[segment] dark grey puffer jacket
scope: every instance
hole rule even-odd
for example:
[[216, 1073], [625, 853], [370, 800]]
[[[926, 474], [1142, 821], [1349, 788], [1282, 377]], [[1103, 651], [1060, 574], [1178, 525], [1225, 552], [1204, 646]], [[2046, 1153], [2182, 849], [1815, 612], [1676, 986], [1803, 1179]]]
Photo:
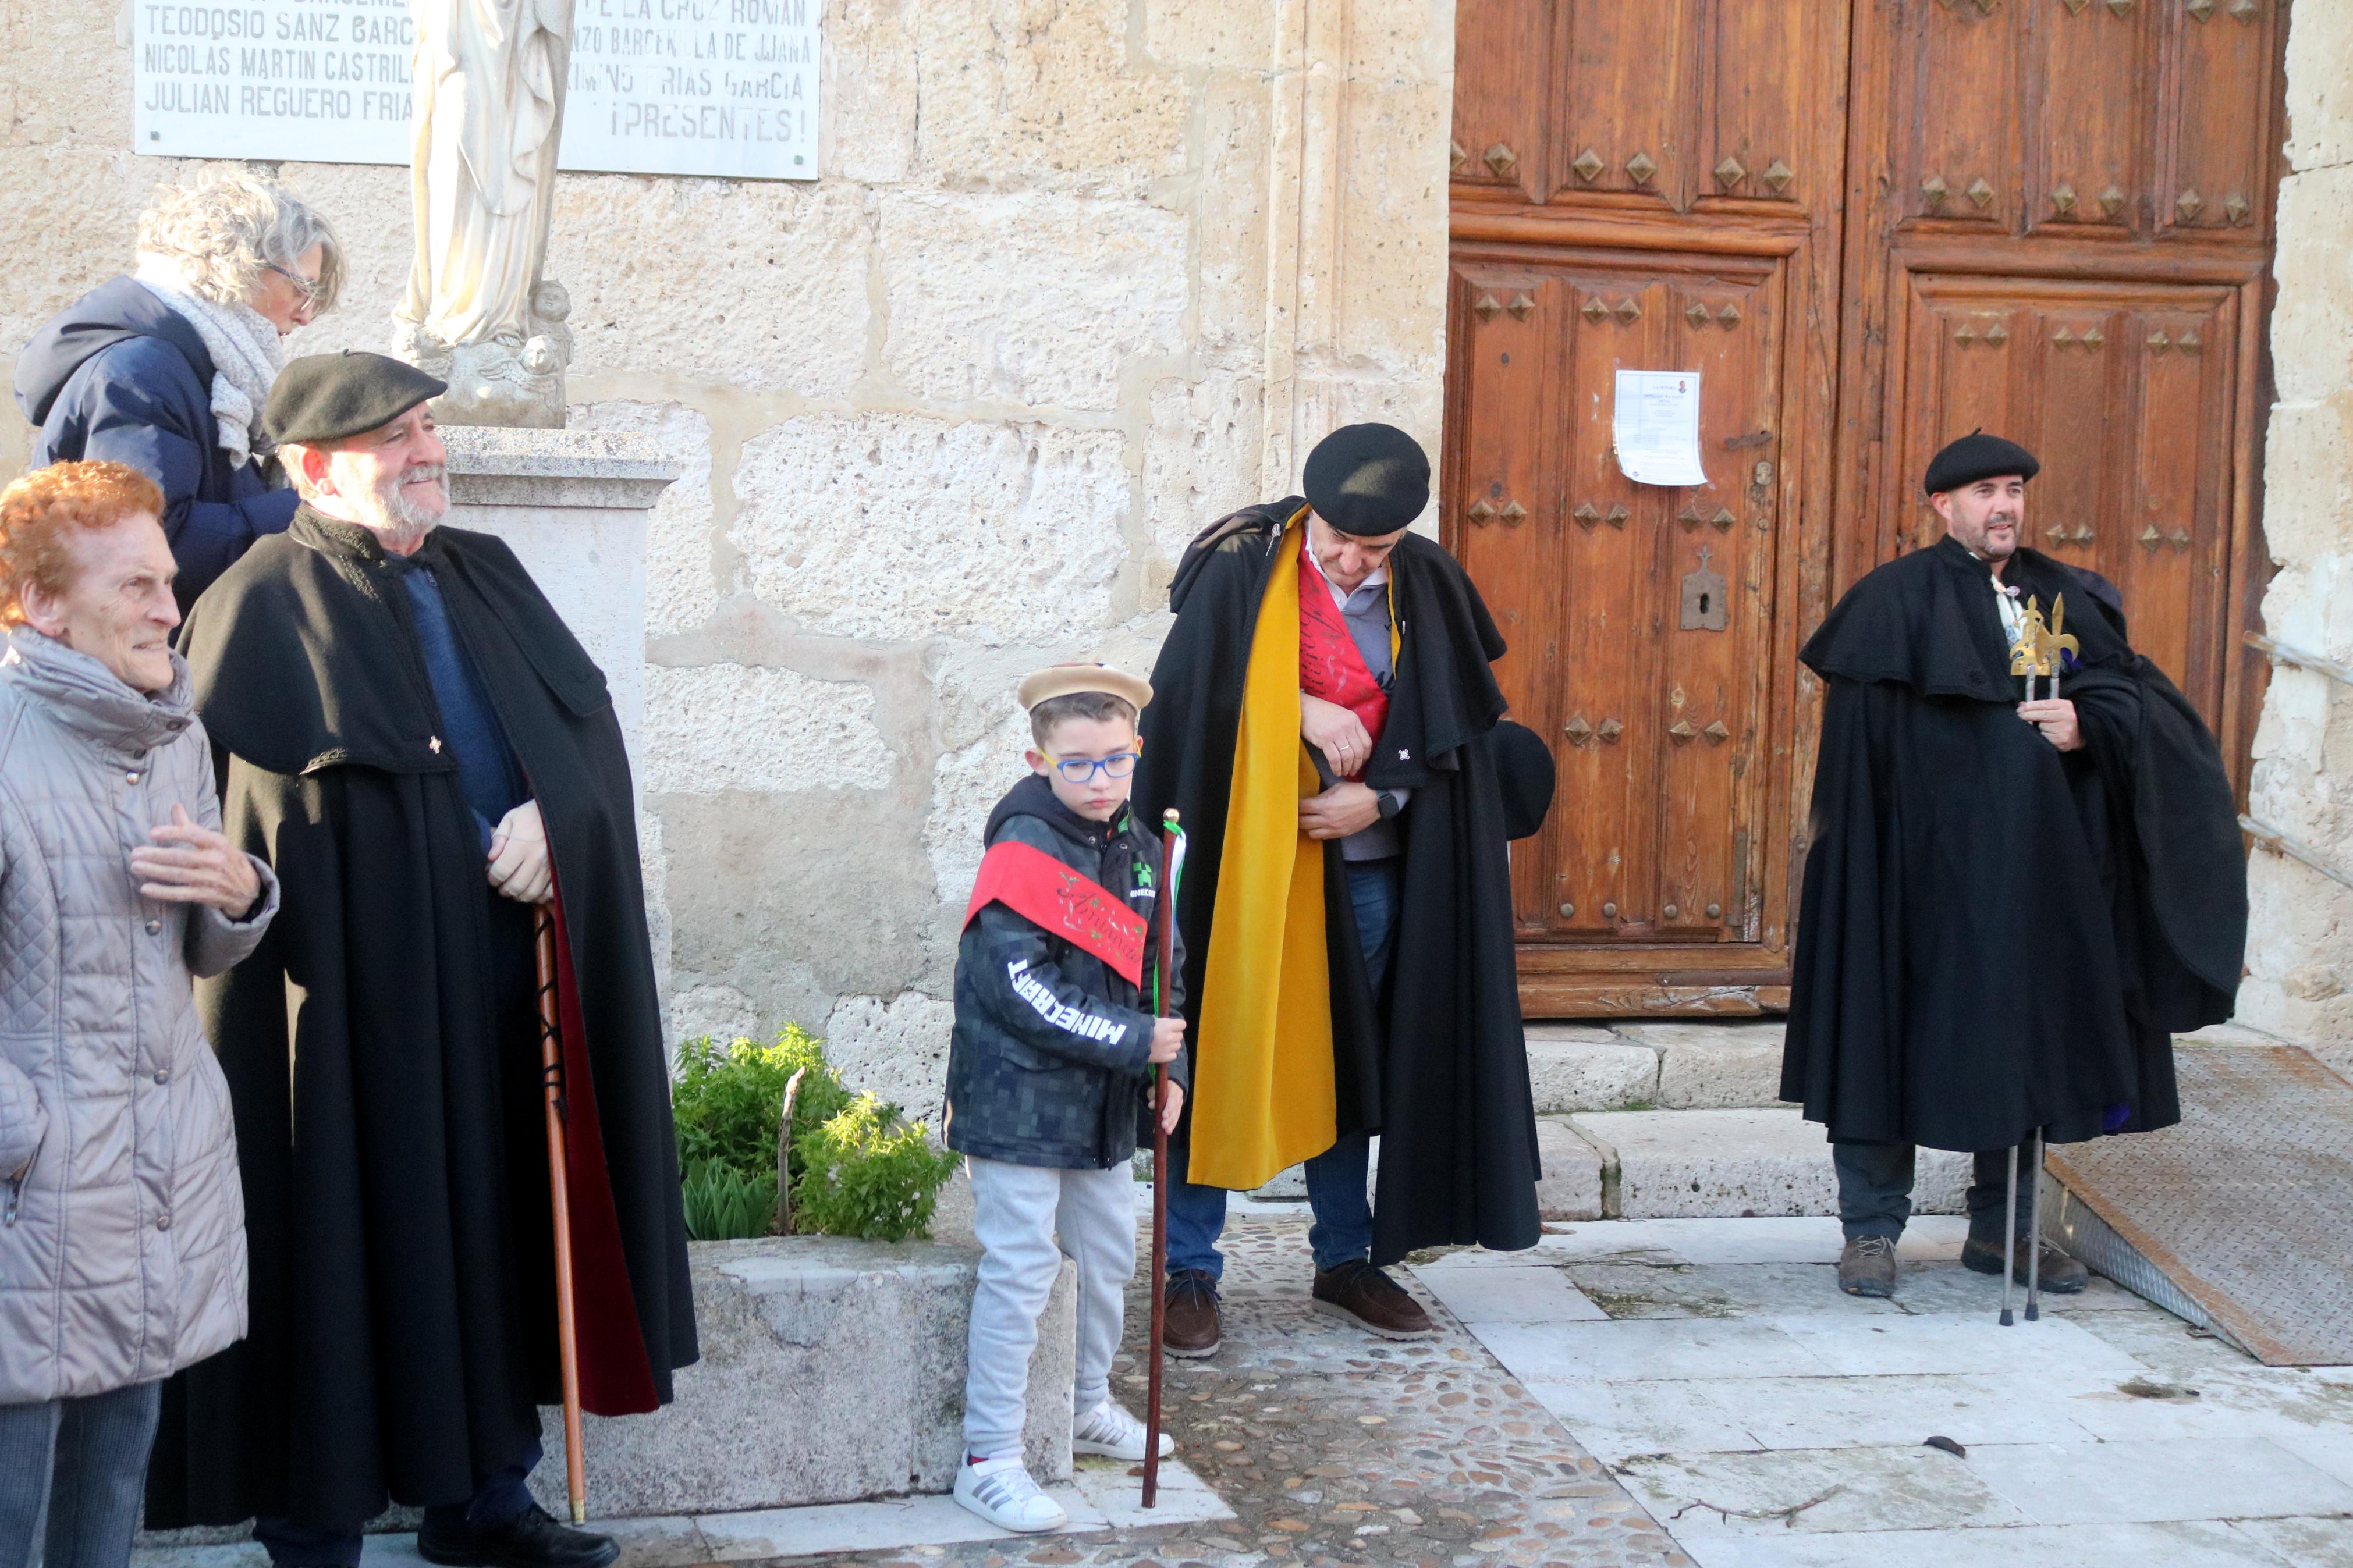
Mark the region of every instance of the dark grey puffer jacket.
[[[1104, 1170], [1130, 1158], [1150, 1132], [1150, 1001], [1101, 960], [994, 901], [975, 914], [961, 938], [955, 983], [955, 1021], [948, 1068], [946, 1140], [951, 1148], [975, 1157], [1039, 1167]], [[988, 846], [1010, 839], [1040, 849], [1125, 900], [1130, 910], [1152, 921], [1160, 881], [1160, 846], [1125, 810], [1109, 825], [1092, 822], [1060, 805], [1044, 776], [1032, 773], [998, 803], [983, 835]], [[1186, 1055], [1168, 1065], [1172, 1082], [1187, 1083]], [[1171, 970], [1181, 1006], [1182, 939]], [[1147, 942], [1145, 977], [1149, 984], [1152, 955]]]
[[160, 1378], [225, 1348], [246, 1332], [247, 1257], [239, 1171], [227, 1082], [197, 1021], [190, 975], [215, 975], [250, 953], [278, 907], [276, 879], [259, 860], [263, 900], [240, 921], [206, 906], [144, 900], [127, 858], [179, 805], [206, 827], [220, 826], [209, 745], [189, 706], [188, 673], [174, 655], [175, 683], [153, 698], [133, 691], [96, 659], [17, 626], [0, 661], [0, 1405], [79, 1397]]

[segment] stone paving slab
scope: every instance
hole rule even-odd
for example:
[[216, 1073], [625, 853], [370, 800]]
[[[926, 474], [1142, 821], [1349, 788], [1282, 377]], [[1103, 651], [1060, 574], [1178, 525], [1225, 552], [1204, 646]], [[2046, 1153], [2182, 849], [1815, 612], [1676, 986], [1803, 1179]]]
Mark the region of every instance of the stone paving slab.
[[[1978, 1568], [2032, 1563], [2143, 1568], [2353, 1568], [2353, 1370], [2269, 1368], [2100, 1279], [2083, 1296], [2045, 1298], [2042, 1321], [1998, 1324], [2000, 1281], [1960, 1268], [1963, 1221], [1917, 1220], [1904, 1239], [1896, 1297], [1861, 1302], [1837, 1294], [1831, 1276], [1840, 1237], [1834, 1220], [1791, 1218], [1620, 1220], [1551, 1226], [1539, 1247], [1509, 1261], [1453, 1253], [1419, 1266], [1436, 1289], [1479, 1290], [1491, 1275], [1503, 1301], [1528, 1292], [1527, 1271], [1551, 1266], [1609, 1321], [1471, 1321], [1472, 1331], [1647, 1508], [1702, 1568], [1893, 1568], [1915, 1563]], [[1926, 1447], [1928, 1436], [1955, 1439], [1965, 1454]]]
[[2034, 1522], [2047, 1524], [2111, 1523], [2338, 1514], [2353, 1516], [2353, 1490], [2266, 1440], [2243, 1438], [2223, 1443], [2200, 1439], [1989, 1446], [1971, 1450], [1966, 1463], [1986, 1486]]
[[1893, 1447], [1851, 1446], [1842, 1448], [1636, 1456], [1615, 1467], [1635, 1493], [1683, 1542], [1696, 1544], [1711, 1536], [1793, 1532], [1806, 1533], [2000, 1527], [2037, 1522], [1988, 1485], [1966, 1461], [1915, 1443]]
[[[1462, 1268], [1568, 1265], [1585, 1261], [1657, 1264], [1661, 1266], [1788, 1262], [1834, 1265], [1843, 1246], [1840, 1223], [1827, 1216], [1775, 1216], [1746, 1219], [1711, 1218], [1628, 1220], [1547, 1224], [1535, 1247], [1521, 1253], [1494, 1253], [1474, 1248], [1439, 1249], [1416, 1258], [1416, 1274]], [[1957, 1216], [1915, 1217], [1898, 1244], [1898, 1257], [1908, 1262], [1948, 1261], [1958, 1258], [1966, 1234], [1966, 1221]]]
[[1564, 1269], [1543, 1263], [1524, 1266], [1420, 1271], [1419, 1279], [1465, 1325], [1560, 1322], [1605, 1320], [1609, 1316], [1570, 1280]]
[[2353, 1522], [2303, 1518], [2239, 1521], [2232, 1528], [2242, 1537], [2275, 1553], [2281, 1560], [2302, 1568], [2353, 1568]]
[[1981, 1312], [1898, 1315], [1861, 1321], [1825, 1315], [1783, 1314], [1771, 1321], [1839, 1375], [1864, 1377], [1891, 1374], [1958, 1373], [1997, 1368], [2014, 1373], [2045, 1373], [2053, 1375], [2112, 1374], [2127, 1379], [2143, 1370], [2134, 1359], [2099, 1340], [2071, 1319], [2046, 1314], [2040, 1322], [2000, 1326], [1995, 1316]]
[[1571, 1376], [1529, 1377], [1525, 1380], [1529, 1392], [1604, 1463], [1615, 1467], [1636, 1456], [1666, 1453], [1701, 1453], [1756, 1447], [1746, 1429], [1702, 1401], [1694, 1400], [1683, 1383], [1628, 1381]]
[[1832, 1377], [1726, 1379], [1698, 1391], [1706, 1407], [1759, 1448], [1835, 1448], [1851, 1444], [1915, 1447], [1935, 1435], [1949, 1437], [1974, 1451], [1979, 1444], [2086, 1441], [2094, 1435], [2073, 1417], [2086, 1392], [2114, 1390], [2116, 1380], [2057, 1381], [2042, 1374], [1977, 1373]]
[[1605, 1306], [1609, 1318], [1729, 1318], [1818, 1310], [1848, 1316], [1900, 1315], [1906, 1310], [1892, 1300], [1845, 1296], [1836, 1289], [1834, 1266], [1816, 1263], [1735, 1265], [1608, 1261], [1567, 1264], [1564, 1270], [1581, 1291]]
[[2328, 1560], [2277, 1553], [2245, 1526], [2201, 1521], [2191, 1523], [2039, 1527], [1957, 1531], [1897, 1531], [1810, 1535], [1796, 1532], [1712, 1539], [1693, 1549], [1703, 1568], [1903, 1568], [1931, 1564], [1936, 1568], [2318, 1568]]
[[1615, 1321], [1546, 1325], [1513, 1324], [1480, 1325], [1479, 1340], [1526, 1382], [1599, 1378], [1625, 1382], [1673, 1381], [1723, 1377], [1829, 1376], [1833, 1369], [1794, 1336], [1771, 1322], [1679, 1319]]

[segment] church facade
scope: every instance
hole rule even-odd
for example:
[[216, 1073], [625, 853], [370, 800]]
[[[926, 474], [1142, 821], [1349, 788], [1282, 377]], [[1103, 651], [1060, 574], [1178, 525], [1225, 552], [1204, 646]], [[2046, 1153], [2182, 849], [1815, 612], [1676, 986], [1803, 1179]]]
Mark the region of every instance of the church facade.
[[[1186, 540], [1225, 510], [1290, 492], [1314, 437], [1352, 419], [1396, 422], [1454, 461], [1464, 415], [1450, 403], [1450, 345], [1464, 342], [1451, 249], [1462, 184], [1508, 173], [1461, 141], [1456, 47], [1494, 5], [1428, 0], [828, 0], [818, 180], [795, 183], [567, 173], [559, 178], [549, 269], [572, 293], [571, 423], [649, 435], [681, 469], [649, 522], [640, 784], [648, 873], [675, 1035], [768, 1031], [791, 1019], [828, 1037], [850, 1075], [915, 1107], [935, 1106], [946, 1045], [955, 926], [978, 859], [981, 817], [1020, 766], [1017, 676], [1048, 660], [1096, 656], [1143, 669], [1166, 626], [1166, 588]], [[2346, 89], [2353, 25], [2327, 7], [2263, 0], [2284, 102], [2265, 106], [2284, 142], [2264, 368], [2246, 392], [2262, 468], [2249, 492], [2270, 584], [2245, 628], [2345, 662], [2353, 649], [2353, 115]], [[131, 261], [131, 234], [153, 185], [195, 167], [132, 154], [130, 26], [107, 6], [18, 5], [1, 26], [8, 225], [0, 340], [12, 354], [46, 316]], [[2249, 717], [2247, 809], [2335, 867], [2353, 862], [2353, 693], [2320, 672], [2280, 665]], [[2245, 1021], [2307, 1040], [2353, 1023], [2346, 932], [2353, 891], [2259, 847]], [[386, 344], [411, 257], [405, 169], [288, 163], [277, 170], [338, 224], [353, 267], [343, 307], [296, 340], [295, 352]], [[0, 463], [20, 462], [27, 435], [14, 416], [0, 425]], [[2187, 20], [2175, 0], [2147, 4], [2171, 27], [2246, 24]], [[1420, 526], [1454, 536], [1451, 490]]]

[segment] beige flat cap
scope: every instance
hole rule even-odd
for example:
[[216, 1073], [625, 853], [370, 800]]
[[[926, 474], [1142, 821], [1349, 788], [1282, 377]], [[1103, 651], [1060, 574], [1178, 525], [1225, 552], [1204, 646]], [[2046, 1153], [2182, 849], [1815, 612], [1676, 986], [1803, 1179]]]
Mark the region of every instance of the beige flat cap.
[[1152, 700], [1153, 692], [1148, 681], [1101, 663], [1071, 663], [1053, 666], [1025, 677], [1018, 688], [1017, 697], [1025, 710], [1052, 698], [1088, 692], [1105, 693], [1121, 698], [1141, 711]]

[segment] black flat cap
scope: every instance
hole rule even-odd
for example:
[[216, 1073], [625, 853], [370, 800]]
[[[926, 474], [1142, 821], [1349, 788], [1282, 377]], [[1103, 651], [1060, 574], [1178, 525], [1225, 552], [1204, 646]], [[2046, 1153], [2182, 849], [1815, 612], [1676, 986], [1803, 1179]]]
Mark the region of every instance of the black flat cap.
[[367, 352], [345, 350], [338, 353], [304, 356], [286, 364], [273, 385], [264, 416], [264, 431], [275, 444], [319, 445], [381, 428], [425, 401], [447, 392], [447, 384], [400, 360]]
[[1317, 515], [1340, 532], [1361, 536], [1385, 535], [1404, 530], [1424, 510], [1429, 498], [1430, 464], [1421, 446], [1404, 431], [1385, 424], [1368, 423], [1342, 426], [1319, 442], [1307, 459], [1303, 477], [1305, 497]]
[[2002, 437], [1988, 435], [1980, 429], [1949, 443], [1932, 458], [1924, 480], [1924, 492], [1930, 495], [1957, 489], [1981, 479], [2016, 474], [2030, 481], [2039, 471], [2039, 461], [2025, 448]]
[[1532, 837], [1541, 828], [1553, 803], [1557, 782], [1555, 760], [1544, 740], [1531, 730], [1505, 718], [1495, 724], [1493, 750], [1507, 837], [1515, 840]]

